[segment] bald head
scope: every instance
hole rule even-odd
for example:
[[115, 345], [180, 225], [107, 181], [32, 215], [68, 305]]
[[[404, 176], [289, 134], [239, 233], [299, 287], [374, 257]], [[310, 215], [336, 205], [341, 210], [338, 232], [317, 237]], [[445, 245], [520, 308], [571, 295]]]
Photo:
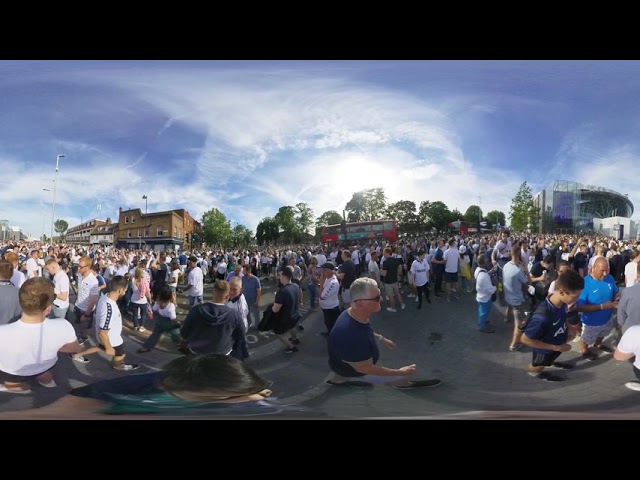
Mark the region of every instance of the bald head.
[[594, 279], [601, 280], [608, 274], [609, 270], [609, 265], [608, 260], [604, 257], [597, 257], [592, 268], [591, 275]]

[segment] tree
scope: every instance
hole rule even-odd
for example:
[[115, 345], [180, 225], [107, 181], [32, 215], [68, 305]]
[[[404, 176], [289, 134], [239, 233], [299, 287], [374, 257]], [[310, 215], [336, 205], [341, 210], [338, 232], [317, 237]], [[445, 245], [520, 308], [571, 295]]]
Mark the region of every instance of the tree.
[[232, 229], [229, 221], [223, 213], [216, 208], [213, 208], [209, 211], [204, 213], [202, 219], [202, 228], [204, 237], [204, 241], [208, 244], [212, 245], [229, 246], [232, 238]]
[[337, 211], [333, 210], [325, 211], [321, 216], [317, 218], [315, 224], [317, 228], [319, 228], [328, 225], [334, 225], [338, 224], [342, 221], [343, 217]]
[[511, 228], [516, 231], [525, 231], [530, 229], [537, 232], [540, 215], [539, 209], [535, 205], [531, 190], [526, 181], [521, 184], [515, 197], [513, 198], [509, 217]]
[[500, 224], [498, 225], [504, 226], [506, 223], [506, 218], [504, 213], [499, 211], [494, 210], [489, 212], [488, 212], [484, 218], [484, 220], [493, 225]]
[[417, 233], [419, 229], [419, 218], [416, 210], [416, 206], [414, 202], [405, 200], [401, 200], [387, 206], [385, 216], [388, 218], [397, 220], [398, 226], [399, 233]]
[[313, 210], [309, 207], [307, 203], [302, 202], [295, 205], [295, 218], [297, 230], [302, 234], [301, 236], [303, 237], [309, 234], [309, 230], [313, 224], [314, 216]]
[[279, 231], [282, 235], [282, 239], [286, 242], [290, 243], [294, 241], [296, 231], [295, 214], [295, 209], [291, 206], [281, 206], [274, 217], [279, 228]]
[[462, 220], [463, 220], [464, 216], [456, 207], [451, 213], [451, 221]]
[[436, 201], [429, 204], [425, 212], [429, 219], [431, 225], [439, 231], [445, 231], [449, 229], [448, 224], [454, 220], [452, 212], [449, 209], [442, 201]]
[[59, 238], [61, 241], [64, 239], [64, 235], [68, 228], [68, 223], [67, 221], [58, 219], [54, 223], [54, 229], [56, 233], [58, 233]]
[[422, 225], [424, 229], [430, 231], [433, 227], [433, 223], [429, 215], [429, 210], [431, 205], [431, 201], [425, 200], [420, 203], [418, 210], [418, 222]]
[[233, 235], [234, 245], [239, 246], [246, 246], [251, 244], [251, 239], [253, 235], [252, 231], [248, 229], [245, 225], [241, 224], [237, 224], [233, 229]]
[[463, 217], [464, 220], [471, 223], [475, 225], [482, 221], [482, 212], [479, 206], [475, 205], [470, 205], [467, 209]]
[[345, 209], [348, 213], [347, 221], [352, 222], [365, 221], [383, 219], [386, 210], [387, 202], [386, 196], [383, 188], [373, 188], [354, 193], [351, 200], [346, 204]]
[[256, 230], [256, 238], [260, 246], [266, 243], [273, 243], [277, 242], [279, 234], [279, 227], [277, 222], [274, 218], [270, 217], [266, 217], [258, 223]]

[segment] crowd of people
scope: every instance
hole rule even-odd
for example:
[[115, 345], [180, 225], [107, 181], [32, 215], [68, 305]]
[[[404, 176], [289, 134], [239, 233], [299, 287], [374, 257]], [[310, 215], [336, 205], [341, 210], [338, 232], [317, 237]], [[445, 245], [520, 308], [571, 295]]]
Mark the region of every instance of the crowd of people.
[[[45, 246], [35, 243], [3, 245], [0, 266], [0, 392], [30, 393], [34, 381], [48, 389], [56, 386], [52, 373], [59, 352], [67, 353], [74, 362], [89, 363], [91, 354], [103, 352], [115, 370], [133, 371], [140, 365], [127, 362], [122, 333], [124, 318], [130, 318], [136, 331], [143, 334], [152, 322], [153, 330], [137, 353], [151, 352], [165, 334], [186, 357], [232, 358], [241, 363], [250, 357], [246, 334], [253, 328], [272, 331], [283, 345], [285, 354], [299, 353], [304, 324], [300, 306], [322, 310], [327, 346], [328, 365], [335, 375], [330, 385], [366, 387], [384, 383], [398, 389], [440, 386], [440, 379], [415, 380], [416, 364], [393, 369], [379, 365], [378, 342], [393, 350], [396, 344], [373, 330], [369, 318], [383, 307], [391, 314], [403, 309], [412, 297], [418, 310], [436, 297], [453, 304], [463, 295], [474, 295], [478, 306], [477, 325], [480, 334], [495, 333], [489, 319], [494, 305], [514, 329], [508, 349], [515, 352], [527, 344], [533, 351], [528, 373], [545, 381], [563, 381], [564, 377], [547, 372], [547, 367], [568, 370], [573, 366], [556, 358], [577, 341], [584, 361], [593, 361], [603, 354], [612, 354], [619, 359], [633, 358], [640, 347], [640, 292], [637, 284], [640, 259], [639, 241], [621, 241], [595, 236], [538, 235], [504, 230], [494, 234], [406, 237], [396, 243], [374, 242], [364, 245], [296, 245], [175, 252], [72, 245]], [[260, 308], [263, 282], [277, 283], [275, 298], [266, 308]], [[185, 321], [178, 321], [177, 293], [189, 298]], [[617, 350], [604, 341], [615, 330], [620, 340]], [[204, 299], [205, 283], [212, 284], [211, 299]], [[640, 382], [628, 382], [628, 388], [640, 391]], [[640, 361], [633, 370], [640, 381]]]

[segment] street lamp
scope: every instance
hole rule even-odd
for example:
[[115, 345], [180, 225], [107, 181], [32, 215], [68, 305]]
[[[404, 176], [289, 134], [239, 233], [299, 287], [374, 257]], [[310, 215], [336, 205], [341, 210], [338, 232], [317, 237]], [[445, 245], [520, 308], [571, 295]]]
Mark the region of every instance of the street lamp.
[[[45, 229], [45, 212], [43, 208], [42, 230], [42, 240], [44, 243]], [[52, 190], [48, 188], [42, 188], [43, 192], [44, 191], [50, 192]]]
[[148, 198], [147, 195], [143, 195], [142, 198], [143, 199], [145, 200], [145, 214], [149, 213], [148, 212], [148, 201], [147, 203]]
[[53, 245], [53, 237], [55, 217], [55, 208], [56, 196], [57, 180], [59, 164], [59, 159], [66, 157], [63, 155], [57, 155], [56, 160], [56, 165], [54, 183], [53, 195], [52, 210], [51, 234], [51, 242]]

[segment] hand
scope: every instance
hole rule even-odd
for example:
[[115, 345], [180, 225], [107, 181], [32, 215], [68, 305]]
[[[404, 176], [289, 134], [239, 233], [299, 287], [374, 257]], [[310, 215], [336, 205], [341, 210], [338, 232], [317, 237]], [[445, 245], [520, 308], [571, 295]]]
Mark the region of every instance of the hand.
[[397, 349], [396, 348], [396, 344], [391, 340], [383, 336], [382, 341], [385, 345], [385, 346], [391, 350]]
[[609, 308], [614, 309], [618, 308], [619, 301], [617, 299], [611, 302], [606, 302], [608, 303], [604, 305], [609, 305]]
[[563, 344], [556, 346], [556, 351], [563, 352], [567, 352], [571, 350], [571, 345], [568, 344], [568, 343], [564, 343], [566, 344]]
[[412, 365], [401, 367], [399, 370], [403, 376], [410, 376], [416, 373], [416, 366], [417, 365], [413, 364]]

